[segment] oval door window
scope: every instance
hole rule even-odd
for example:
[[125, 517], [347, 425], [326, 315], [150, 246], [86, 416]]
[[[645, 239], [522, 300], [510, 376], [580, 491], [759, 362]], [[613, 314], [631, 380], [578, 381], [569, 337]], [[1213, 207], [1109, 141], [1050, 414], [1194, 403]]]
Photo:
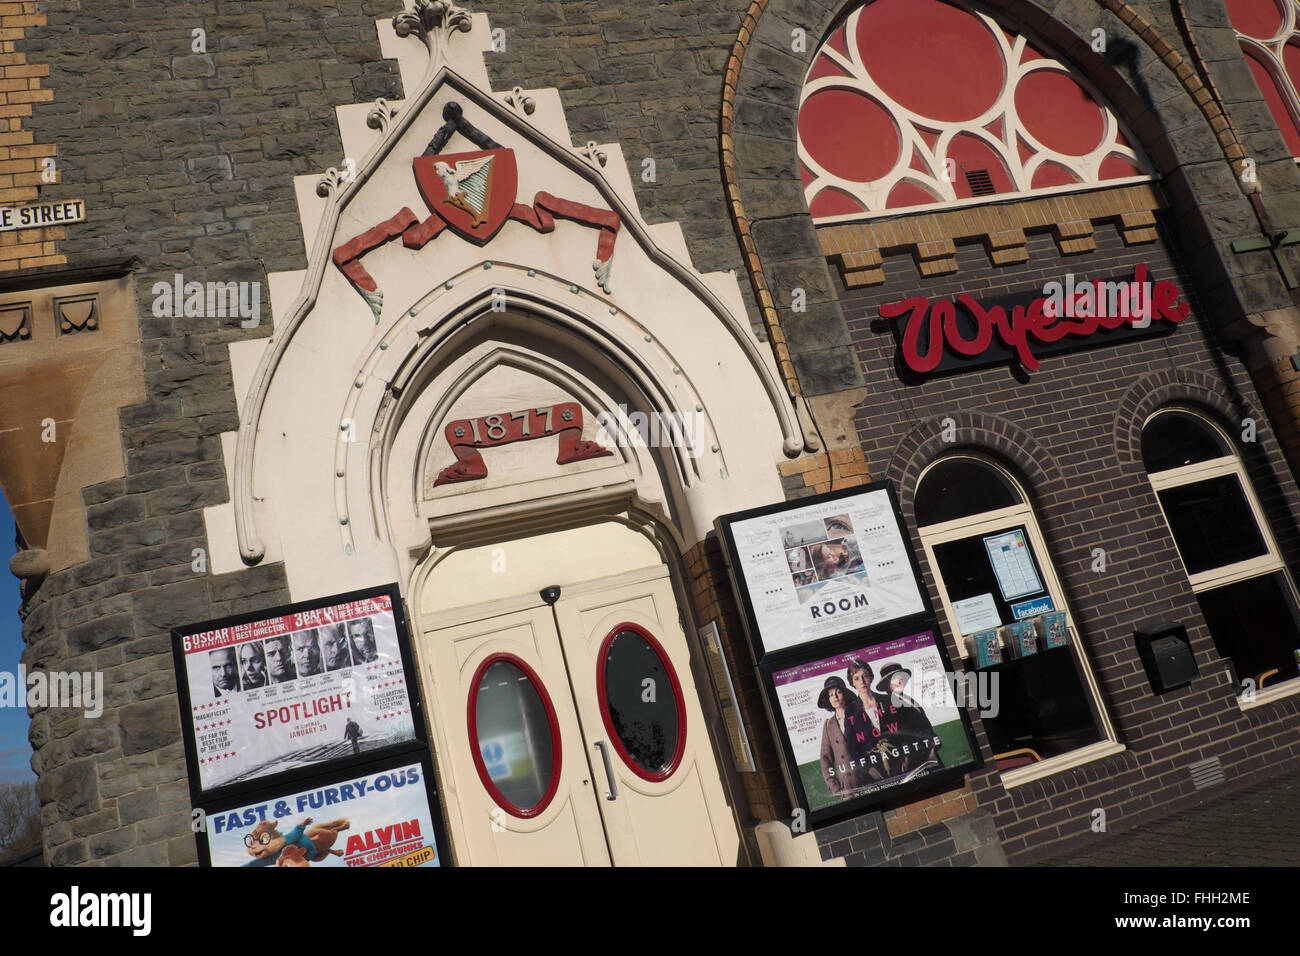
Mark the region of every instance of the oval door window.
[[679, 683], [663, 649], [651, 634], [637, 625], [625, 623], [614, 628], [604, 640], [599, 658], [598, 693], [604, 722], [619, 755], [638, 776], [651, 781], [662, 781], [670, 776], [680, 761], [685, 744], [686, 724]]
[[561, 755], [559, 730], [552, 704], [535, 672], [522, 659], [498, 653], [481, 664], [472, 683], [468, 709], [468, 728], [476, 767], [483, 784], [496, 803], [512, 815], [527, 818], [541, 814], [556, 793], [560, 777]]

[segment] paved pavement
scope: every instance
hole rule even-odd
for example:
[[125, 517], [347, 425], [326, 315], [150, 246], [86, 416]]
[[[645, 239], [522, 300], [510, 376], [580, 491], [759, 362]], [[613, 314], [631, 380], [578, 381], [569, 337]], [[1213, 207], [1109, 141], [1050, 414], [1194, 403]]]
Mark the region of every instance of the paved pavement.
[[1137, 828], [1106, 837], [1093, 848], [1031, 864], [1037, 866], [1093, 866], [1104, 867], [1149, 866], [1251, 867], [1300, 865], [1300, 771], [1294, 771], [1224, 795], [1216, 795], [1211, 789], [1200, 804]]

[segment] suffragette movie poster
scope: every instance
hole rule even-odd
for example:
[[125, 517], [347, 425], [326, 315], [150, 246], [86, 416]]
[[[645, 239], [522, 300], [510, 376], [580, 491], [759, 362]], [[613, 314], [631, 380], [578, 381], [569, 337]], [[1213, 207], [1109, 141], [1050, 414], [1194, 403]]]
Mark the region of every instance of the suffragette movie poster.
[[887, 790], [922, 776], [971, 763], [975, 757], [931, 631], [927, 631], [773, 672], [773, 679], [783, 722], [810, 811], [822, 810], [865, 795]]
[[295, 866], [300, 867], [406, 867], [442, 865], [421, 764], [417, 763], [376, 773], [359, 775], [326, 786], [206, 815], [204, 827], [212, 866], [231, 867]]
[[182, 636], [194, 739], [202, 789], [208, 790], [415, 739], [414, 725], [390, 596], [377, 596]]

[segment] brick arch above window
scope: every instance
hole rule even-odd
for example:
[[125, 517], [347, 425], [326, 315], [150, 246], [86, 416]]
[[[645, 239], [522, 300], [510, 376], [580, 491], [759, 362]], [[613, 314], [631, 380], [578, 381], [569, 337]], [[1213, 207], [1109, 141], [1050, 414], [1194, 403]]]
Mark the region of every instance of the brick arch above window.
[[[1239, 396], [1229, 392], [1222, 383], [1209, 376], [1186, 370], [1164, 370], [1146, 376], [1133, 384], [1118, 404], [1114, 421], [1114, 436], [1117, 459], [1122, 467], [1144, 473], [1141, 445], [1142, 432], [1147, 421], [1157, 409], [1168, 406], [1192, 406], [1205, 414], [1231, 435], [1240, 433], [1243, 419], [1254, 418], [1259, 432], [1267, 428], [1263, 412], [1244, 407]], [[1257, 451], [1263, 446], [1261, 435], [1250, 451]], [[1245, 455], [1248, 460], [1255, 456]], [[1239, 442], [1235, 447], [1241, 451]]]
[[1248, 65], [1292, 155], [1300, 158], [1300, 94], [1296, 91], [1300, 83], [1300, 2], [1296, 0], [1227, 0], [1229, 18]]
[[1064, 487], [1063, 476], [1051, 453], [1026, 431], [1008, 420], [984, 413], [957, 413], [950, 416], [933, 418], [916, 424], [899, 443], [882, 473], [884, 477], [894, 482], [905, 514], [914, 517], [916, 487], [920, 475], [930, 464], [944, 457], [965, 452], [984, 455], [1000, 461], [1013, 471], [1020, 486], [1035, 506], [1049, 507], [1052, 503], [1048, 489]]
[[801, 92], [797, 127], [799, 160], [805, 198], [816, 223], [848, 221], [915, 210], [971, 205], [987, 201], [1150, 180], [1153, 168], [1094, 86], [1081, 74], [960, 0], [874, 0], [853, 10], [828, 36], [813, 58]]

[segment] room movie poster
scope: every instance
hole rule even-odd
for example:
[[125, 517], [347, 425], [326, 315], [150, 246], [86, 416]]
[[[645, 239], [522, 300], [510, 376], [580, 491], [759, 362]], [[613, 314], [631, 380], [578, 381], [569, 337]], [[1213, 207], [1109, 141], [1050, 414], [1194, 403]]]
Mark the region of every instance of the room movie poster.
[[191, 708], [190, 718], [201, 785], [204, 790], [252, 780], [415, 739], [415, 728], [390, 595], [380, 595], [181, 636]]
[[320, 787], [224, 811], [208, 813], [204, 823], [212, 867], [429, 867], [442, 866], [422, 766], [415, 763], [375, 773], [359, 775]]
[[884, 489], [768, 515], [740, 520], [731, 525], [736, 555], [752, 605], [763, 649], [769, 653], [923, 612], [925, 607], [889, 495]]
[[885, 791], [933, 773], [971, 763], [975, 757], [931, 630], [776, 671], [772, 675], [780, 712], [810, 811], [826, 810], [853, 799]]

